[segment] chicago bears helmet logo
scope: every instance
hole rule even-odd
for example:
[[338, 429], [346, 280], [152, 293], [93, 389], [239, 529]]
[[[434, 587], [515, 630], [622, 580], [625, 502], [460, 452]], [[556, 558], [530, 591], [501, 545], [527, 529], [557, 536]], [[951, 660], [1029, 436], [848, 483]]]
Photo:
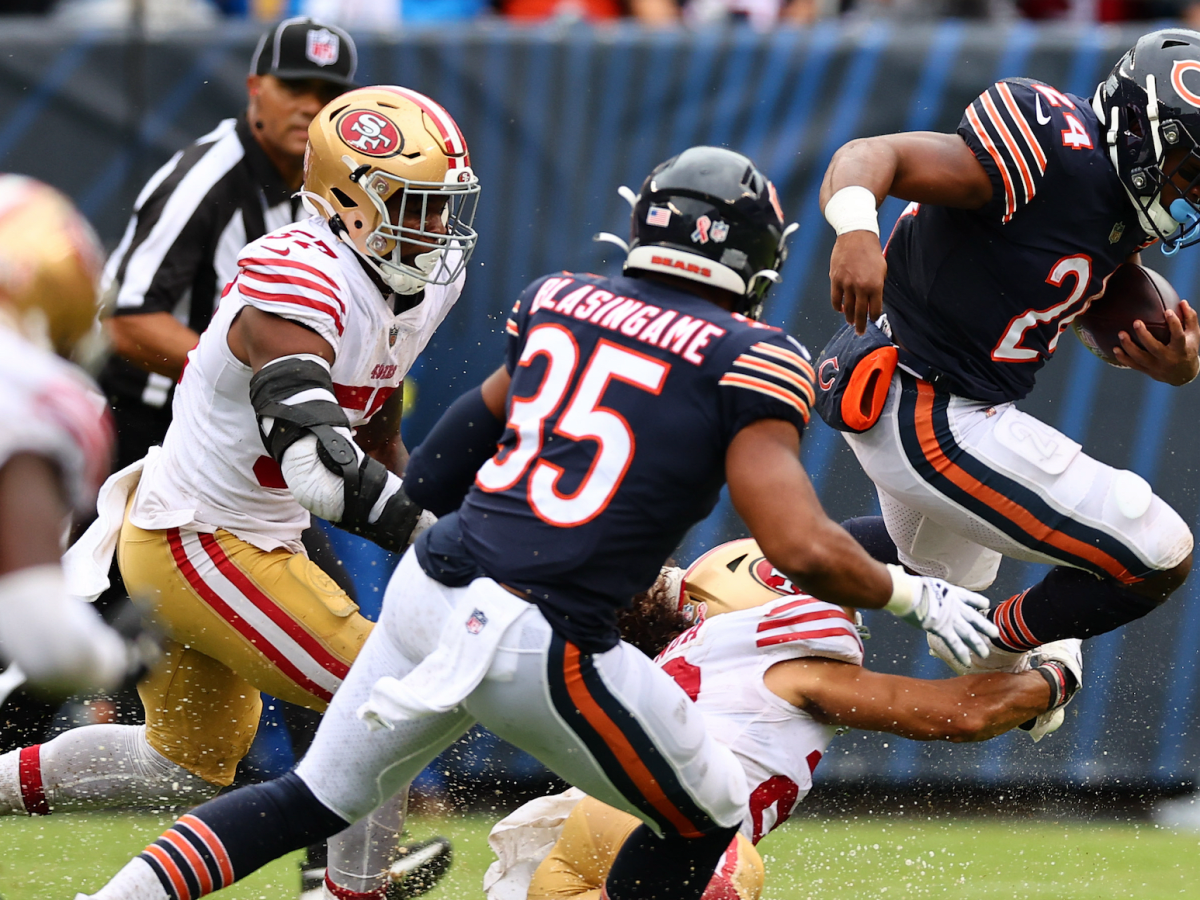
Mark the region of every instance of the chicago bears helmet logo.
[[337, 124], [337, 134], [349, 146], [368, 156], [379, 157], [390, 157], [399, 153], [403, 147], [403, 138], [397, 126], [379, 112], [359, 109], [348, 112], [341, 117]]
[[338, 36], [323, 27], [322, 29], [308, 31], [306, 37], [306, 57], [315, 64], [323, 67], [336, 63], [339, 57], [340, 41]]
[[799, 595], [804, 593], [784, 575], [775, 568], [771, 564], [765, 557], [760, 557], [750, 564], [749, 570], [753, 578], [759, 583], [770, 590], [783, 595]]
[[1190, 89], [1184, 84], [1183, 75], [1188, 72], [1200, 72], [1200, 60], [1176, 60], [1173, 64], [1171, 74], [1172, 86], [1182, 99], [1200, 109], [1200, 95]]

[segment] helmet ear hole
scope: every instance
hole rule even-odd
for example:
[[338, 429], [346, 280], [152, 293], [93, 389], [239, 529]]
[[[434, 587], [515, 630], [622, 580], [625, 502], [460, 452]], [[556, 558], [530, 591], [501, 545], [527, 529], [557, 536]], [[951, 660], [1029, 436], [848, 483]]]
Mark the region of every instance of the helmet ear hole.
[[[332, 187], [331, 192], [344, 208], [357, 208], [359, 205], [338, 187]], [[361, 228], [361, 223], [357, 226]]]

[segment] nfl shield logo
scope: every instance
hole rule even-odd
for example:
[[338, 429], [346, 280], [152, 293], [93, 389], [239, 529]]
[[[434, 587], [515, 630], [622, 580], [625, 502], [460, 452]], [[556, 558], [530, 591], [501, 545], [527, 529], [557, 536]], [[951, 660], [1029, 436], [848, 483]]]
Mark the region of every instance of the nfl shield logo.
[[323, 28], [318, 30], [311, 30], [307, 32], [306, 53], [307, 58], [318, 66], [327, 66], [337, 62], [339, 55], [339, 37], [327, 29]]
[[480, 609], [475, 609], [466, 623], [466, 627], [469, 633], [476, 635], [480, 633], [486, 625], [488, 621], [486, 616]]
[[398, 337], [399, 332], [399, 328], [396, 324], [390, 327], [388, 337], [389, 347], [394, 347]]

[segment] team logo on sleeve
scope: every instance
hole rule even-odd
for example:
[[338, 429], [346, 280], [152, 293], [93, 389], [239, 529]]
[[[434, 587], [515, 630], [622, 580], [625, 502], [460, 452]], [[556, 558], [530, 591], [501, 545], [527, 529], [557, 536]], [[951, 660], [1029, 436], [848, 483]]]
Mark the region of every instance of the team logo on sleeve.
[[306, 41], [306, 57], [315, 64], [324, 67], [338, 62], [340, 44], [339, 37], [325, 28], [317, 30], [311, 30], [307, 32]]
[[804, 592], [791, 582], [792, 581], [776, 569], [771, 564], [765, 557], [759, 557], [750, 564], [749, 570], [755, 581], [772, 591], [784, 595], [798, 595]]
[[346, 144], [366, 155], [376, 157], [390, 157], [399, 153], [403, 147], [403, 138], [395, 124], [378, 112], [358, 109], [348, 112], [337, 122], [337, 133]]

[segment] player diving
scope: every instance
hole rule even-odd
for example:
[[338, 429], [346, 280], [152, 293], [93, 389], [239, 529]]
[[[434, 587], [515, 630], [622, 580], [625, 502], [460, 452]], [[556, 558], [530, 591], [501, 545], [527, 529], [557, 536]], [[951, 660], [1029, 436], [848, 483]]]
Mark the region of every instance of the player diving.
[[[918, 740], [973, 741], [989, 739], [1025, 721], [1064, 707], [1079, 687], [1082, 676], [1079, 640], [1065, 640], [1022, 655], [1012, 674], [992, 672], [939, 680], [912, 679], [865, 669], [862, 633], [849, 609], [823, 602], [801, 591], [768, 562], [753, 539], [741, 539], [712, 548], [685, 570], [665, 567], [656, 584], [620, 616], [622, 634], [674, 678], [703, 713], [710, 732], [733, 751], [745, 773], [751, 797], [740, 830], [717, 865], [702, 900], [758, 900], [766, 875], [757, 842], [786, 821], [811, 788], [818, 765], [835, 735], [848, 728], [886, 732]], [[483, 881], [489, 900], [597, 900], [611, 863], [639, 820], [574, 789], [562, 794], [531, 801], [494, 826], [489, 842], [499, 858]], [[859, 518], [842, 525], [873, 551], [874, 523]], [[557, 839], [546, 840], [546, 828], [557, 828]]]
[[[819, 201], [837, 236], [830, 261], [831, 301], [847, 322], [819, 358], [818, 408], [827, 422], [841, 431], [876, 488], [887, 530], [907, 568], [980, 591], [993, 582], [1002, 556], [1054, 565], [1044, 579], [992, 608], [987, 615], [999, 628], [987, 665], [1000, 666], [1041, 643], [1103, 634], [1151, 612], [1185, 582], [1192, 564], [1193, 538], [1186, 523], [1138, 475], [1095, 461], [1072, 439], [1017, 408], [1070, 323], [1085, 310], [1112, 271], [1158, 240], [1170, 254], [1200, 240], [1200, 65], [1200, 33], [1170, 28], [1142, 36], [1088, 99], [1027, 78], [1002, 79], [969, 104], [955, 134], [903, 133], [852, 141], [836, 152], [824, 177]], [[1197, 375], [1200, 329], [1195, 311], [1185, 302], [1166, 316], [1171, 338], [1160, 343], [1139, 323], [1122, 336], [1114, 355], [1123, 364], [1174, 386], [1189, 383]], [[911, 201], [881, 250], [876, 208], [888, 195]]]

